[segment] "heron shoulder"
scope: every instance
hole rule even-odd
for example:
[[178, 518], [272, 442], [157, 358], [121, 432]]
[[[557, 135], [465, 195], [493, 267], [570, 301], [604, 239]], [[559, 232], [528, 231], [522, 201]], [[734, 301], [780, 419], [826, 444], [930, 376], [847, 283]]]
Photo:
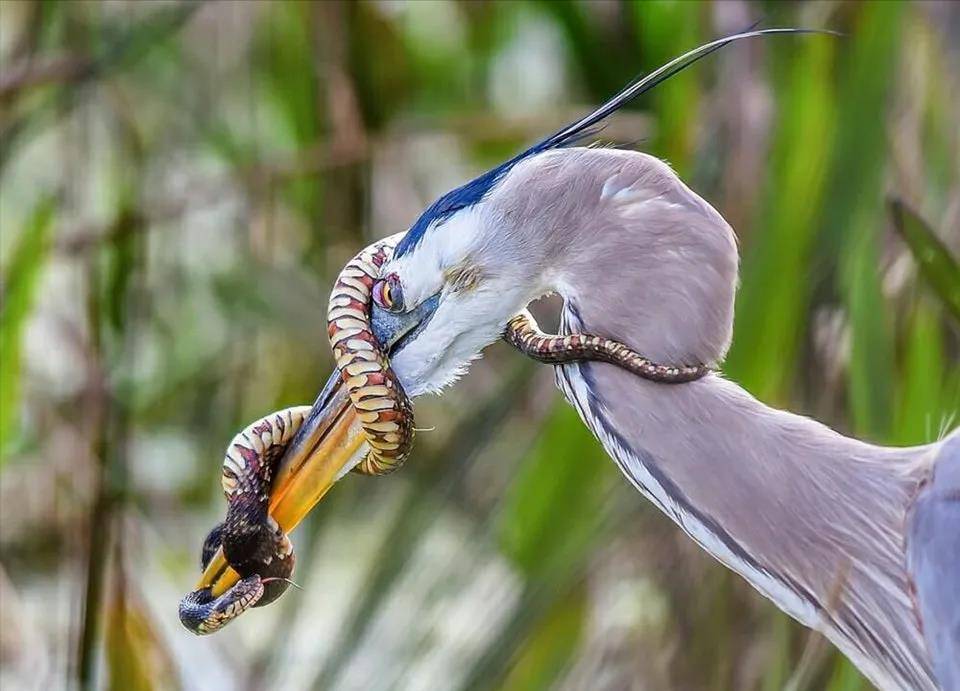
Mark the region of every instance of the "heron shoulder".
[[[600, 147], [576, 147], [542, 152], [519, 163], [499, 181], [483, 204], [499, 220], [515, 221], [529, 234], [539, 227], [542, 242], [557, 241], [557, 252], [569, 252], [571, 236], [579, 229], [588, 243], [602, 232], [616, 235], [618, 230], [628, 233], [619, 241], [643, 248], [645, 256], [653, 258], [658, 253], [683, 253], [691, 260], [708, 263], [718, 269], [731, 268], [736, 271], [738, 256], [734, 231], [718, 211], [685, 184], [666, 162], [644, 152]], [[500, 233], [506, 224], [496, 223]]]
[[932, 450], [933, 460], [930, 477], [920, 490], [908, 517], [907, 553], [909, 569], [915, 591], [916, 607], [937, 678], [943, 689], [960, 689], [960, 430], [956, 430]]
[[625, 343], [653, 360], [686, 364], [720, 362], [732, 336], [734, 297], [737, 283], [738, 255], [733, 231], [719, 213], [680, 180], [666, 163], [645, 153], [605, 148], [572, 148], [541, 153], [515, 165], [484, 201], [485, 231], [500, 252], [506, 246], [521, 248], [527, 266], [543, 267], [552, 289], [578, 304], [593, 330]]
[[544, 151], [521, 161], [499, 180], [492, 193], [507, 197], [517, 190], [549, 192], [552, 188], [567, 187], [572, 183], [588, 187], [599, 185], [600, 189], [607, 188], [602, 197], [608, 200], [615, 191], [615, 182], [626, 188], [648, 189], [652, 194], [668, 194], [683, 184], [667, 162], [644, 152], [607, 147], [596, 146], [592, 147], [574, 147]]

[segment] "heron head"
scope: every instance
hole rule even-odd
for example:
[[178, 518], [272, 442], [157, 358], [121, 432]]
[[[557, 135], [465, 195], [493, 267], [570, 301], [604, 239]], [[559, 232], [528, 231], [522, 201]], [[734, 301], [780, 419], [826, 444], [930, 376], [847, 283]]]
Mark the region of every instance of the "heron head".
[[507, 321], [534, 300], [550, 292], [562, 295], [574, 329], [599, 334], [623, 343], [655, 361], [680, 365], [712, 365], [722, 360], [731, 340], [739, 255], [733, 230], [716, 210], [686, 186], [664, 162], [642, 153], [609, 149], [579, 148], [538, 153], [505, 170], [482, 199], [445, 217], [432, 218], [422, 231], [416, 225], [401, 241], [374, 289], [373, 326], [381, 343], [392, 345], [392, 367], [411, 396], [439, 390], [453, 382], [487, 346], [502, 336]]
[[416, 224], [398, 246], [393, 258], [383, 267], [382, 277], [374, 286], [371, 318], [375, 336], [390, 350], [392, 366], [410, 396], [438, 392], [459, 378], [483, 349], [502, 335], [507, 320], [530, 301], [545, 291], [536, 262], [517, 257], [510, 244], [497, 235], [500, 225], [490, 205], [483, 200], [445, 215], [424, 220], [426, 230], [418, 237]]
[[[576, 298], [577, 281], [594, 280], [604, 265], [625, 266], [632, 264], [617, 253], [625, 247], [635, 254], [633, 285], [620, 284], [619, 301], [645, 300], [644, 326], [609, 323], [610, 333], [662, 361], [714, 362], [722, 358], [729, 343], [736, 276], [736, 251], [729, 228], [708, 205], [680, 185], [674, 185], [672, 173], [662, 176], [670, 190], [643, 200], [628, 183], [610, 197], [606, 180], [584, 196], [571, 192], [571, 186], [585, 181], [582, 170], [574, 170], [564, 186], [556, 176], [532, 187], [526, 183], [541, 161], [589, 136], [599, 124], [625, 104], [733, 41], [777, 34], [814, 33], [805, 29], [750, 30], [701, 45], [630, 83], [596, 110], [568, 125], [495, 168], [441, 197], [420, 217], [400, 243], [388, 265], [373, 319], [382, 343], [397, 341], [392, 354], [393, 368], [411, 395], [440, 390], [457, 379], [485, 347], [499, 337], [508, 318], [530, 301], [562, 285]], [[570, 256], [576, 248], [556, 246], [565, 240], [555, 230], [578, 214], [598, 212], [591, 225], [600, 227], [600, 201], [611, 207], [622, 204], [624, 213], [639, 215], [630, 224], [634, 229], [650, 218], [645, 237], [634, 234], [610, 255], [595, 262], [587, 274], [569, 265], [570, 275], [564, 276], [557, 263], [558, 251]], [[681, 286], [663, 299], [651, 300], [645, 286]], [[698, 233], [703, 224], [719, 229], [712, 235]], [[662, 232], [664, 221], [653, 218], [657, 213], [669, 220], [670, 231]], [[530, 223], [539, 225], [540, 233], [528, 233]], [[628, 325], [635, 329], [630, 335], [619, 331]]]
[[[657, 360], [682, 364], [710, 363], [720, 359], [729, 343], [737, 265], [732, 232], [717, 214], [666, 170], [646, 165], [632, 180], [620, 173], [598, 177], [598, 170], [585, 167], [562, 168], [560, 152], [593, 133], [595, 127], [624, 104], [732, 41], [771, 34], [798, 32], [789, 28], [745, 32], [704, 44], [630, 84], [597, 109], [470, 182], [443, 195], [425, 211], [402, 238], [374, 284], [370, 319], [374, 335], [390, 356], [392, 369], [409, 396], [439, 391], [456, 380], [487, 345], [499, 339], [508, 320], [531, 301], [556, 289], [572, 304], [593, 309], [599, 320], [589, 326]], [[366, 452], [360, 425], [338, 371], [334, 372], [286, 453], [272, 486], [269, 513], [286, 533], [293, 529], [339, 478], [355, 467]], [[216, 597], [238, 580], [220, 555], [210, 561], [197, 588], [210, 588]], [[591, 227], [574, 241], [558, 228]], [[617, 281], [616, 290], [596, 291], [598, 278]], [[646, 170], [658, 174], [661, 187], [647, 185]], [[627, 305], [635, 319], [621, 319]]]

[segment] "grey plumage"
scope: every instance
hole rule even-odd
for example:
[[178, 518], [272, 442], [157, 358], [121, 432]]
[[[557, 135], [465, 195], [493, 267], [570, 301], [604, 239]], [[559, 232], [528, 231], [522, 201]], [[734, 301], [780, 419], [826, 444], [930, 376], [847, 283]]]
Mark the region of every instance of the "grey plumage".
[[942, 444], [931, 450], [933, 471], [928, 483], [922, 487], [911, 510], [908, 523], [908, 565], [914, 580], [923, 629], [933, 657], [936, 675], [942, 687], [951, 690], [960, 689], [960, 434], [955, 433]]
[[[958, 587], [956, 559], [944, 552], [960, 535], [955, 496], [960, 490], [956, 433], [947, 441], [915, 448], [885, 448], [845, 437], [815, 421], [768, 407], [716, 374], [676, 388], [647, 382], [602, 363], [568, 364], [558, 371], [558, 385], [631, 482], [704, 547], [801, 622], [824, 633], [881, 689], [937, 689], [934, 668], [942, 676], [940, 688], [956, 688]], [[684, 185], [664, 163], [644, 154], [606, 149], [572, 149], [542, 153], [515, 166], [476, 210], [480, 216], [469, 258], [485, 276], [528, 287], [521, 301], [550, 290], [564, 296], [563, 327], [569, 331], [595, 332], [621, 341], [655, 361], [680, 364], [721, 362], [731, 339], [738, 261], [734, 232], [714, 209]], [[905, 520], [919, 492], [921, 497], [908, 535]], [[910, 597], [916, 575], [919, 612]], [[504, 319], [522, 305], [503, 304]], [[908, 571], [907, 551], [918, 573]]]

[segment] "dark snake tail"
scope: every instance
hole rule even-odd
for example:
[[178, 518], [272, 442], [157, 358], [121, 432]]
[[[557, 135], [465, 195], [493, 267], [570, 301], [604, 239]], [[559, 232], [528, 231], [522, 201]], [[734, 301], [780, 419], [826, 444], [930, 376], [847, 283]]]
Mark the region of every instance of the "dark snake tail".
[[653, 362], [618, 341], [589, 334], [580, 333], [562, 336], [543, 333], [530, 313], [524, 309], [508, 322], [503, 338], [522, 353], [538, 361], [556, 365], [580, 361], [600, 361], [610, 363], [650, 381], [673, 384], [690, 382], [701, 378], [712, 370], [705, 365], [683, 366], [664, 365]]

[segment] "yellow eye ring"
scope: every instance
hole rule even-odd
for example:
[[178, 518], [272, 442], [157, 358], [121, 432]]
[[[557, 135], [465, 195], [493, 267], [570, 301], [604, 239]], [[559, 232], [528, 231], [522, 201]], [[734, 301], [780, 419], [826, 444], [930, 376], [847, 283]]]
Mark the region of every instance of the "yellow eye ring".
[[385, 309], [396, 312], [403, 310], [403, 306], [402, 289], [399, 282], [399, 277], [395, 274], [391, 274], [385, 278], [376, 282], [373, 288], [373, 296], [374, 300], [377, 304]]

